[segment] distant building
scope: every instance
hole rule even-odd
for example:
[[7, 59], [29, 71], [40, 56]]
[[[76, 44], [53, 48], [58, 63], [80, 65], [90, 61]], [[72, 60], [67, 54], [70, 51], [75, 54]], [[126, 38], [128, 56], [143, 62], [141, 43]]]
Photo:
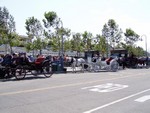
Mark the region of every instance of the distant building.
[[[32, 38], [30, 38], [27, 36], [23, 35], [19, 35], [20, 44], [19, 47], [12, 47], [13, 52], [26, 52], [25, 47], [24, 49], [24, 44], [28, 43], [32, 41]], [[7, 44], [4, 44], [0, 45], [0, 52], [1, 54], [5, 54], [10, 53], [10, 46]]]
[[21, 39], [19, 39], [21, 43], [20, 47], [21, 46], [25, 46], [23, 45], [30, 42], [32, 42], [32, 38], [29, 37], [24, 35], [19, 35], [19, 38]]
[[127, 57], [128, 55], [128, 51], [124, 49], [114, 49], [110, 51], [111, 56], [123, 57], [123, 56]]

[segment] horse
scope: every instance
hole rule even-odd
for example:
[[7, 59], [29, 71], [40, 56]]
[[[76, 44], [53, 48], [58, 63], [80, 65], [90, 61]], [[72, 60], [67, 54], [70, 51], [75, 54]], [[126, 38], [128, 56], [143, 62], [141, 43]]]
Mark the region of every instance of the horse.
[[65, 60], [65, 62], [70, 64], [70, 65], [73, 70], [71, 71], [76, 72], [77, 72], [77, 69], [75, 68], [80, 67], [82, 72], [84, 72], [84, 69], [85, 59], [81, 58], [70, 57], [66, 57]]

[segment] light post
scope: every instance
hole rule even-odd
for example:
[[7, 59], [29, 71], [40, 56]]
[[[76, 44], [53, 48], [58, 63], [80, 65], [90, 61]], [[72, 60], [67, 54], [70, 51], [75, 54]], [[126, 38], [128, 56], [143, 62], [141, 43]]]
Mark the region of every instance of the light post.
[[109, 52], [110, 54], [109, 50], [110, 51], [109, 45], [109, 41], [110, 33], [103, 31], [102, 32], [103, 36], [105, 37], [106, 45], [106, 56], [108, 59], [109, 56]]
[[61, 25], [61, 46], [62, 44], [61, 49], [61, 59], [60, 57], [61, 63], [61, 71], [63, 71], [64, 65], [64, 53], [63, 55], [64, 51], [64, 45], [63, 32], [62, 34], [63, 30], [63, 23], [59, 18]]
[[94, 40], [95, 46], [97, 43], [98, 47], [97, 50], [100, 56], [101, 51], [100, 48], [100, 36], [98, 34], [97, 36], [92, 38]]
[[146, 58], [148, 56], [147, 51], [147, 36], [145, 34], [141, 36], [141, 39], [144, 35], [145, 39], [145, 46], [146, 54], [145, 52]]
[[110, 55], [110, 49], [109, 40], [110, 34], [108, 33], [106, 33], [106, 37], [107, 49], [107, 57], [106, 55], [107, 59]]

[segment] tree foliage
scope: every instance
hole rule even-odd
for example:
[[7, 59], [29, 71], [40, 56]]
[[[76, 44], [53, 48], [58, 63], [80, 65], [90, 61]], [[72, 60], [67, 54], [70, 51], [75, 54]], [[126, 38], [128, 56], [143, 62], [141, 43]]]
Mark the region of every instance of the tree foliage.
[[118, 24], [114, 21], [116, 20], [111, 19], [107, 21], [109, 22], [106, 24], [104, 24], [102, 31], [102, 36], [104, 36], [109, 44], [110, 44], [111, 47], [115, 48], [117, 44], [121, 43], [122, 37], [122, 31], [119, 27], [119, 25], [116, 25]]
[[0, 31], [1, 43], [6, 44], [8, 44], [10, 47], [11, 53], [13, 52], [12, 49], [13, 46], [18, 44], [16, 42], [15, 40], [17, 40], [18, 36], [17, 37], [16, 31], [14, 17], [11, 15], [6, 7], [0, 7]]
[[44, 26], [46, 29], [45, 28], [44, 33], [47, 38], [51, 38], [55, 35], [57, 34], [55, 34], [58, 29], [62, 27], [62, 22], [60, 21], [60, 17], [59, 19], [56, 13], [57, 12], [49, 11], [49, 12], [45, 12], [44, 15], [45, 18], [43, 20]]
[[92, 49], [92, 40], [93, 36], [92, 33], [85, 31], [82, 35], [84, 44], [84, 48], [83, 46], [84, 50], [87, 50], [88, 51]]
[[102, 55], [103, 56], [105, 56], [103, 55], [107, 53], [107, 44], [105, 39], [106, 38], [102, 36], [98, 34], [97, 33], [96, 38], [95, 43], [96, 41], [95, 46], [95, 50], [99, 51]]
[[126, 38], [125, 39], [126, 44], [129, 45], [133, 45], [138, 41], [140, 40], [140, 36], [131, 29], [130, 28], [125, 30], [127, 31], [124, 33], [124, 34]]
[[30, 48], [31, 45], [30, 44], [26, 46], [29, 51], [29, 49], [33, 50], [31, 49], [36, 50], [40, 50], [40, 54], [43, 54], [41, 52], [43, 51], [41, 51], [44, 47], [45, 49], [46, 43], [44, 40], [43, 33], [43, 28], [39, 20], [34, 17], [31, 17], [27, 19], [25, 23], [26, 24], [25, 28], [26, 26], [27, 34], [29, 38], [32, 37], [33, 41], [33, 43], [31, 44], [35, 45]]
[[25, 27], [27, 31], [27, 35], [30, 37], [34, 38], [35, 36], [35, 38], [40, 37], [43, 35], [43, 28], [40, 22], [37, 18], [33, 17], [29, 17], [28, 20], [27, 18], [25, 24], [27, 25]]
[[83, 45], [82, 37], [80, 36], [83, 36], [79, 33], [74, 33], [71, 40], [71, 50], [74, 51], [80, 52], [83, 51], [83, 46], [80, 45]]

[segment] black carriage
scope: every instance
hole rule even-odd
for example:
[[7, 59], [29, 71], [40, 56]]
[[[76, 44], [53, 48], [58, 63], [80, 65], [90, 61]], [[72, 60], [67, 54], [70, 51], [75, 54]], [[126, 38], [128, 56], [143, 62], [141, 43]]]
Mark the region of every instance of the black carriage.
[[3, 74], [3, 76], [1, 77], [6, 78], [15, 77], [17, 80], [24, 79], [26, 75], [30, 73], [31, 74], [36, 76], [39, 75], [43, 74], [46, 77], [51, 77], [53, 73], [52, 70], [52, 64], [50, 60], [51, 59], [48, 59], [44, 57], [41, 57], [35, 60], [37, 61], [34, 62], [30, 62], [25, 60], [27, 59], [21, 58], [17, 58], [15, 62], [15, 64], [3, 65], [1, 66], [1, 70]]
[[40, 57], [34, 62], [28, 62], [24, 63], [26, 62], [20, 64], [16, 66], [16, 76], [15, 74], [16, 79], [21, 79], [25, 78], [26, 74], [30, 72], [30, 74], [35, 75], [35, 76], [43, 74], [45, 77], [51, 77], [53, 73], [52, 70], [52, 64], [50, 60], [51, 59], [47, 59], [44, 57]]
[[1, 79], [6, 78], [6, 79], [9, 78], [14, 77], [16, 75], [16, 71], [15, 70], [17, 69], [10, 65], [0, 65], [0, 77]]

